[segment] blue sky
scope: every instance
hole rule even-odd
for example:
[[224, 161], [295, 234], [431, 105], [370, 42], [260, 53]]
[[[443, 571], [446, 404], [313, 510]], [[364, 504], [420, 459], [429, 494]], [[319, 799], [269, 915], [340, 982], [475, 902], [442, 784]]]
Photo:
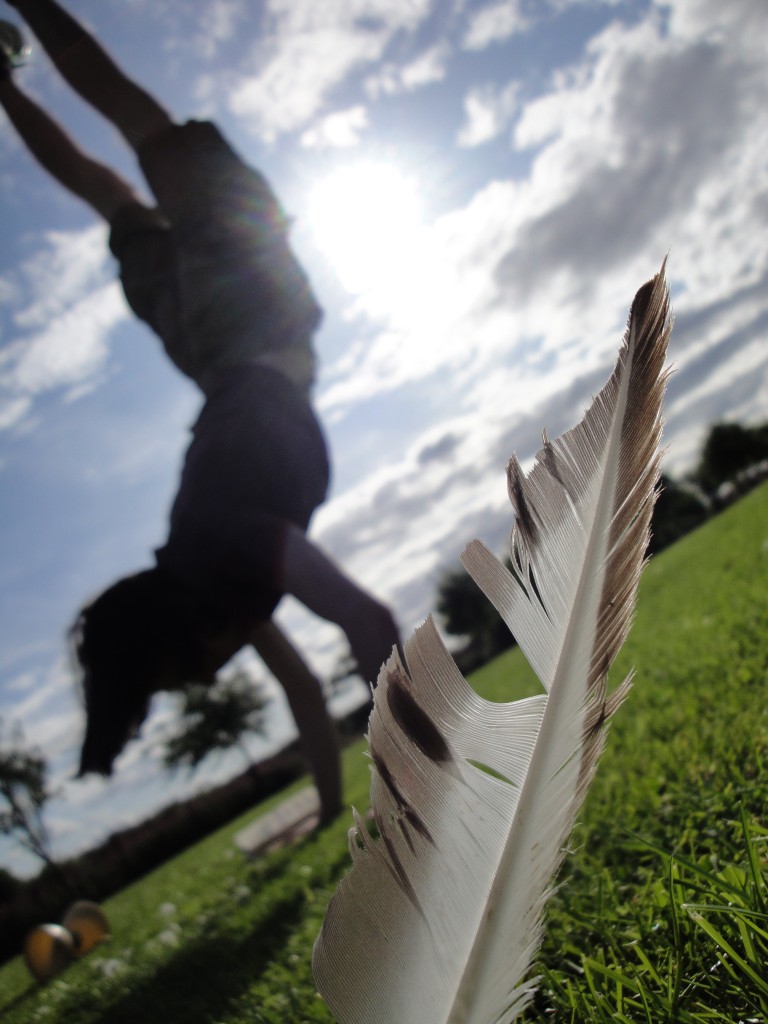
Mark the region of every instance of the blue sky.
[[[669, 3], [586, 0], [186, 0], [127, 0], [119, 5], [73, 0], [71, 8], [178, 118], [208, 116], [217, 120], [239, 150], [267, 174], [295, 221], [293, 240], [327, 312], [316, 343], [321, 368], [315, 396], [335, 457], [333, 491], [312, 525], [312, 535], [368, 587], [391, 602], [406, 632], [430, 611], [437, 579], [475, 535], [502, 551], [511, 525], [503, 471], [511, 451], [530, 459], [545, 426], [552, 437], [574, 424], [611, 369], [633, 294], [667, 255], [676, 315], [666, 429], [666, 470], [679, 475], [691, 467], [708, 425], [721, 418], [760, 422], [768, 409], [766, 330], [768, 323], [768, 80], [764, 58], [768, 11], [764, 0], [673, 0]], [[173, 701], [160, 698], [141, 738], [119, 759], [115, 779], [72, 782], [82, 723], [63, 639], [78, 606], [120, 575], [146, 566], [164, 537], [166, 517], [199, 395], [166, 361], [155, 338], [127, 315], [101, 223], [37, 169], [3, 119], [0, 123], [0, 496], [0, 714], [47, 755], [59, 794], [47, 813], [56, 856], [70, 855], [180, 796], [241, 769], [236, 757], [223, 759], [194, 776], [170, 776], [161, 768], [161, 739], [173, 718]], [[33, 54], [18, 78], [93, 153], [139, 184], [132, 157], [111, 128], [67, 91], [32, 39]], [[338, 633], [285, 602], [278, 617], [323, 676], [344, 650]], [[266, 679], [273, 701], [270, 737], [252, 744], [256, 756], [291, 732], [279, 694]], [[0, 845], [1, 861], [23, 875], [36, 865], [9, 842]], [[258, 678], [266, 677], [247, 654], [241, 663]]]

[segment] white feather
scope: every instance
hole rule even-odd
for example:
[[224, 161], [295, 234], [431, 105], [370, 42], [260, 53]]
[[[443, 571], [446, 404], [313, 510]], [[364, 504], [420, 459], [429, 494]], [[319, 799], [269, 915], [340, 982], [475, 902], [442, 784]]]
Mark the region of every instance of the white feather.
[[341, 1024], [500, 1024], [514, 1020], [532, 998], [536, 980], [525, 979], [541, 938], [543, 908], [604, 739], [604, 726], [626, 693], [629, 680], [607, 697], [605, 676], [628, 630], [646, 546], [658, 470], [665, 351], [671, 324], [663, 270], [635, 296], [617, 366], [581, 422], [572, 430], [542, 448], [528, 477], [513, 456], [507, 471], [515, 516], [512, 574], [477, 540], [463, 553], [464, 564], [504, 618], [543, 685], [545, 694], [506, 705], [483, 701], [467, 686], [429, 619], [405, 646], [407, 671], [395, 653], [381, 672], [369, 729], [372, 770], [371, 801], [380, 838], [372, 840], [359, 816], [349, 838], [354, 867], [331, 901], [312, 959], [317, 986]]

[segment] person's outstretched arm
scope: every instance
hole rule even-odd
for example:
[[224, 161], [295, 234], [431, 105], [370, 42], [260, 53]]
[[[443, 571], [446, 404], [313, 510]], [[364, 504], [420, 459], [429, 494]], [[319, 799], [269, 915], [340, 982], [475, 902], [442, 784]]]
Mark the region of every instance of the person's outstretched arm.
[[24, 18], [64, 78], [81, 97], [114, 124], [134, 149], [147, 139], [172, 124], [171, 116], [150, 94], [124, 74], [94, 37], [54, 0], [13, 0], [12, 4]]
[[40, 165], [69, 191], [83, 200], [108, 221], [120, 207], [137, 199], [132, 187], [109, 168], [90, 158], [80, 150], [69, 136], [42, 108], [19, 89], [18, 90], [10, 75], [0, 78], [0, 103], [22, 140]]

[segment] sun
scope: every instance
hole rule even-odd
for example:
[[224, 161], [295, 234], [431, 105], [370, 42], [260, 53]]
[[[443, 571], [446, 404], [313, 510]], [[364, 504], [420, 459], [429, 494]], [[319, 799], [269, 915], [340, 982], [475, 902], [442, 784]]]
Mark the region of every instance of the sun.
[[314, 187], [309, 200], [309, 224], [317, 244], [332, 266], [344, 288], [355, 295], [378, 289], [386, 282], [392, 283], [401, 276], [421, 229], [421, 212], [417, 185], [396, 165], [384, 162], [358, 162], [338, 168]]

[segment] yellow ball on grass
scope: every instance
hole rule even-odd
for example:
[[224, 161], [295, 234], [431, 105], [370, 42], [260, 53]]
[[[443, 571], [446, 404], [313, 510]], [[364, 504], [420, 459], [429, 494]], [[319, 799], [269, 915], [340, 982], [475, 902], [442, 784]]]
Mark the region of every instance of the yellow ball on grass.
[[34, 978], [41, 983], [48, 981], [66, 968], [73, 958], [75, 942], [73, 936], [66, 928], [56, 924], [44, 924], [35, 928], [27, 935], [24, 945], [23, 953], [26, 964]]
[[80, 957], [91, 951], [94, 947], [110, 938], [109, 926], [105, 914], [97, 904], [90, 901], [82, 900], [74, 903], [67, 911], [62, 921], [62, 926], [71, 933], [74, 939], [74, 957]]

